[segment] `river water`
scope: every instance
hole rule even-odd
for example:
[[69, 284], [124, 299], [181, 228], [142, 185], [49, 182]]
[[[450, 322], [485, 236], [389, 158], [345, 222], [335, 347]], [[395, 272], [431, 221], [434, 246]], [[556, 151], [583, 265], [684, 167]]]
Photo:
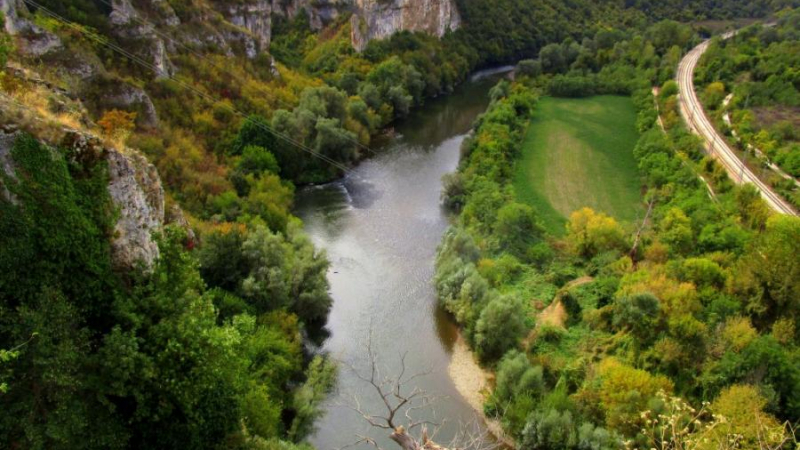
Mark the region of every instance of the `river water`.
[[341, 181], [298, 191], [295, 213], [304, 221], [306, 231], [318, 247], [326, 249], [331, 265], [328, 276], [334, 301], [327, 327], [330, 334], [322, 349], [342, 363], [337, 388], [326, 403], [324, 416], [317, 423], [318, 428], [310, 441], [320, 450], [341, 448], [358, 440], [357, 435], [372, 436], [387, 450], [396, 446], [388, 440], [388, 431], [373, 428], [351, 408], [357, 396], [363, 410], [376, 415], [385, 412], [382, 402], [369, 385], [358, 378], [352, 368], [366, 375], [370, 366], [365, 346], [371, 334], [372, 348], [385, 374], [394, 375], [399, 371], [401, 355], [406, 352], [406, 375], [429, 371], [428, 375], [416, 379], [409, 387], [416, 386], [439, 398], [432, 407], [415, 413], [415, 417], [438, 422], [447, 418], [435, 440], [447, 444], [461, 423], [475, 420], [475, 413], [457, 391], [447, 371], [457, 331], [449, 317], [438, 308], [432, 281], [436, 248], [448, 224], [448, 216], [440, 205], [441, 177], [457, 168], [461, 144], [476, 118], [488, 105], [488, 92], [501, 75], [493, 71], [462, 85], [451, 95], [431, 101], [397, 126], [393, 137], [375, 148], [376, 155], [364, 161]]

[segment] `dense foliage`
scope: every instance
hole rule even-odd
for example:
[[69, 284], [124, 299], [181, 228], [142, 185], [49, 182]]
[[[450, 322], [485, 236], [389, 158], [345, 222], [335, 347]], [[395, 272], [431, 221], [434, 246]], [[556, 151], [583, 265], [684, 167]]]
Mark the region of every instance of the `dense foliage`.
[[[438, 250], [435, 284], [442, 304], [463, 327], [464, 335], [484, 364], [496, 368], [497, 384], [484, 409], [498, 418], [523, 449], [621, 449], [625, 440], [646, 448], [680, 448], [692, 441], [700, 448], [728, 448], [730, 436], [738, 433], [744, 448], [769, 435], [769, 445], [777, 445], [785, 435], [780, 420], [795, 420], [800, 414], [800, 337], [798, 333], [800, 274], [796, 255], [800, 226], [798, 218], [771, 214], [752, 188], [735, 188], [720, 168], [702, 156], [701, 146], [679, 123], [673, 75], [680, 53], [694, 41], [691, 31], [673, 22], [660, 22], [639, 35], [605, 30], [579, 44], [571, 40], [543, 47], [537, 59], [520, 64], [517, 84], [500, 83], [492, 92], [493, 104], [477, 123], [474, 136], [465, 142], [459, 172], [445, 177], [443, 201], [459, 214]], [[650, 212], [645, 222], [626, 225], [586, 207], [571, 214], [563, 240], [543, 233], [533, 209], [517, 202], [510, 176], [535, 100], [536, 89], [563, 95], [630, 93], [639, 112], [637, 126], [642, 134], [634, 151]], [[676, 423], [687, 424], [679, 436], [664, 428]], [[650, 86], [663, 83], [659, 96], [654, 98]], [[561, 319], [552, 312], [559, 308], [566, 312]], [[699, 413], [701, 401], [713, 402]]]
[[763, 17], [784, 7], [797, 4], [794, 0], [778, 1], [756, 1], [740, 0], [717, 2], [702, 0], [687, 0], [666, 2], [655, 0], [634, 0], [622, 2], [611, 0], [593, 1], [520, 0], [457, 0], [458, 7], [466, 25], [454, 34], [454, 40], [461, 41], [477, 51], [480, 64], [510, 63], [535, 56], [544, 46], [570, 37], [579, 42], [585, 37], [593, 36], [596, 32], [610, 28], [625, 29], [642, 29], [652, 22], [667, 19], [689, 22], [710, 19], [728, 19], [744, 17]]
[[13, 349], [12, 357], [1, 360], [4, 391], [0, 400], [6, 413], [0, 423], [0, 439], [15, 448], [264, 448], [272, 440], [300, 441], [309, 433], [321, 398], [333, 384], [334, 366], [319, 357], [304, 370], [301, 333], [305, 324], [323, 321], [330, 306], [325, 275], [328, 263], [297, 230], [297, 223], [290, 223], [285, 234], [273, 232], [258, 223], [221, 228], [211, 234], [199, 257], [188, 249], [185, 230], [168, 226], [159, 238], [160, 258], [150, 271], [119, 273], [112, 267], [110, 243], [114, 213], [107, 189], [106, 164], [46, 147], [28, 135], [17, 137], [10, 156], [16, 168], [14, 176], [3, 175], [2, 184], [9, 192], [0, 199], [0, 348]]
[[[663, 410], [659, 391], [675, 392], [691, 400], [716, 398], [713, 407], [739, 424], [752, 423], [754, 413], [775, 429], [778, 419], [800, 415], [797, 333], [798, 222], [769, 216], [752, 191], [734, 189], [716, 172], [717, 203], [710, 202], [692, 167], [702, 164], [696, 144], [677, 127], [674, 85], [664, 84], [660, 101], [669, 136], [657, 129], [648, 86], [670, 79], [681, 52], [694, 40], [687, 27], [666, 20], [637, 35], [652, 17], [705, 18], [763, 14], [782, 2], [661, 2], [485, 0], [458, 1], [465, 27], [440, 39], [404, 31], [355, 53], [350, 43], [350, 21], [344, 16], [319, 33], [311, 31], [307, 14], [275, 19], [271, 52], [249, 57], [237, 46], [229, 53], [197, 36], [218, 36], [221, 18], [206, 1], [168, 0], [182, 24], [167, 41], [169, 74], [160, 76], [109, 47], [109, 43], [149, 59], [152, 34], [112, 26], [108, 2], [39, 0], [40, 4], [75, 23], [67, 25], [32, 7], [28, 19], [63, 42], [59, 49], [30, 59], [14, 54], [11, 38], [0, 32], [0, 66], [10, 57], [35, 68], [44, 80], [13, 81], [2, 72], [2, 91], [74, 119], [55, 96], [42, 96], [32, 85], [61, 88], [82, 101], [106, 139], [139, 148], [156, 164], [170, 198], [184, 208], [199, 237], [197, 249], [182, 227], [167, 227], [158, 238], [161, 255], [150, 270], [120, 271], [110, 262], [114, 219], [105, 164], [47, 147], [28, 135], [18, 137], [9, 156], [15, 176], [3, 175], [0, 196], [0, 358], [0, 440], [11, 448], [180, 448], [301, 449], [336, 372], [328, 360], [304, 354], [304, 337], [323, 322], [330, 307], [324, 254], [316, 251], [290, 212], [295, 184], [331, 180], [366, 153], [373, 135], [431, 97], [447, 94], [476, 67], [530, 57], [519, 69], [527, 85], [502, 83], [492, 90], [493, 104], [466, 145], [460, 171], [446, 179], [446, 203], [461, 213], [438, 253], [436, 284], [443, 304], [464, 327], [466, 336], [484, 362], [497, 365], [497, 387], [486, 410], [499, 415], [525, 448], [616, 448], [622, 436], [636, 435], [643, 409]], [[639, 108], [642, 137], [636, 153], [655, 213], [635, 252], [626, 231], [612, 218], [582, 209], [573, 216], [565, 243], [547, 237], [533, 208], [517, 201], [509, 182], [520, 138], [537, 100], [531, 85], [556, 95], [633, 94]], [[557, 297], [569, 313], [568, 328], [536, 324], [535, 305]], [[147, 98], [120, 107], [114, 97]], [[81, 109], [70, 126], [87, 126]], [[582, 275], [592, 278], [584, 284], [568, 284]], [[747, 429], [749, 443], [761, 429]]]
[[[476, 67], [509, 62], [537, 55], [548, 45], [571, 37], [575, 42], [568, 44], [567, 59], [582, 39], [610, 29], [640, 29], [655, 17], [683, 17], [691, 10], [694, 18], [726, 18], [732, 16], [761, 15], [781, 7], [780, 3], [773, 4], [732, 1], [719, 5], [693, 0], [678, 6], [648, 1], [636, 3], [538, 0], [457, 1], [464, 26], [440, 39], [419, 33], [400, 32], [385, 40], [370, 42], [361, 54], [351, 46], [351, 22], [345, 13], [318, 32], [312, 30], [309, 15], [301, 10], [293, 18], [273, 13], [270, 51], [249, 59], [239, 52], [229, 55], [213, 45], [195, 45], [200, 35], [219, 32], [206, 18], [218, 16], [206, 2], [173, 1], [169, 4], [183, 24], [180, 30], [164, 29], [175, 77], [154, 77], [154, 73], [92, 39], [91, 35], [126, 49], [149, 61], [148, 44], [134, 32], [118, 32], [109, 24], [109, 2], [41, 0], [41, 5], [81, 25], [77, 28], [66, 26], [32, 7], [37, 24], [61, 37], [67, 45], [62, 54], [43, 56], [42, 63], [58, 67], [73, 59], [103, 66], [94, 77], [76, 82], [77, 90], [97, 120], [109, 111], [108, 92], [119, 85], [141, 87], [152, 100], [159, 116], [157, 127], [149, 122], [141, 104], [125, 107], [139, 113], [129, 143], [143, 150], [153, 159], [176, 200], [195, 217], [204, 220], [221, 218], [228, 221], [237, 214], [258, 215], [271, 224], [287, 221], [287, 217], [274, 217], [274, 206], [261, 204], [265, 199], [290, 197], [290, 182], [303, 184], [330, 180], [340, 175], [343, 167], [367, 155], [372, 136], [428, 98], [448, 93]], [[267, 171], [284, 179], [260, 176], [265, 170], [251, 164], [249, 182], [241, 169], [244, 145], [256, 145], [276, 159], [277, 171]], [[553, 80], [554, 90], [564, 93], [587, 89], [572, 77]], [[624, 89], [629, 74], [616, 72], [605, 75], [602, 82], [614, 84], [617, 92]], [[620, 37], [608, 32], [597, 45], [611, 45]], [[555, 71], [573, 62], [556, 62]], [[544, 53], [555, 56], [551, 48]]]

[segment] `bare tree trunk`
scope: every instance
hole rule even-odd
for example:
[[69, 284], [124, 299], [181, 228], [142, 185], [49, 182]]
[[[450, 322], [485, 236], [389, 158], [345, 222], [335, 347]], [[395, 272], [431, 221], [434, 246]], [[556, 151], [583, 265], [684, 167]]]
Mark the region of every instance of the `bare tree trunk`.
[[[385, 410], [381, 415], [364, 410], [357, 396], [353, 397], [354, 405], [345, 405], [359, 414], [373, 427], [391, 432], [389, 438], [403, 450], [492, 450], [500, 445], [492, 439], [488, 431], [478, 426], [462, 425], [457, 435], [448, 446], [439, 445], [429, 437], [427, 426], [432, 425], [434, 437], [442, 424], [413, 418], [417, 411], [430, 408], [436, 397], [410, 383], [431, 372], [421, 372], [406, 377], [405, 354], [401, 354], [401, 367], [397, 376], [389, 377], [381, 375], [377, 359], [372, 350], [370, 333], [367, 343], [367, 353], [370, 359], [369, 375], [364, 375], [354, 368], [350, 367], [360, 380], [372, 387], [372, 391], [378, 395]], [[357, 436], [358, 440], [345, 447], [350, 447], [365, 443], [382, 450], [376, 440], [368, 436]], [[421, 430], [418, 439], [410, 432], [416, 428]], [[405, 421], [404, 425], [399, 425], [397, 421]]]
[[651, 199], [649, 203], [647, 211], [645, 216], [642, 222], [637, 231], [634, 241], [633, 245], [629, 254], [632, 261], [635, 261], [635, 258], [639, 243], [640, 243], [641, 235], [648, 221], [650, 215], [654, 206], [655, 199]]

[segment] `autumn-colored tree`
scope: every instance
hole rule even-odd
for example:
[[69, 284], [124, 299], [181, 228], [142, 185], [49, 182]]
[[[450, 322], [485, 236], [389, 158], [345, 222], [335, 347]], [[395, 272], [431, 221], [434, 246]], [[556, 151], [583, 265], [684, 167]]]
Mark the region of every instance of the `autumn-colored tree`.
[[723, 448], [718, 444], [728, 442], [734, 435], [739, 444], [739, 448], [752, 448], [765, 449], [778, 448], [786, 439], [784, 428], [775, 417], [765, 411], [768, 402], [759, 392], [755, 386], [738, 384], [723, 390], [720, 394], [711, 404], [711, 409], [714, 414], [725, 418], [724, 423], [719, 424], [708, 437], [712, 444], [701, 448]]
[[716, 109], [720, 107], [723, 100], [725, 96], [725, 85], [721, 82], [717, 81], [709, 84], [704, 91], [704, 99], [708, 107], [712, 109]]
[[602, 213], [596, 212], [590, 208], [583, 208], [572, 213], [566, 226], [567, 230], [567, 240], [577, 254], [584, 257], [590, 258], [602, 252], [615, 249], [622, 250], [625, 246], [624, 232], [618, 222], [613, 218]]
[[722, 340], [726, 347], [736, 352], [740, 352], [758, 336], [758, 334], [751, 324], [749, 319], [745, 317], [732, 317], [726, 321], [721, 333]]
[[661, 241], [669, 246], [672, 253], [683, 254], [688, 252], [691, 247], [693, 238], [693, 234], [691, 226], [691, 220], [680, 208], [671, 208], [665, 215], [659, 225], [659, 236]]
[[113, 109], [105, 112], [102, 118], [97, 123], [101, 128], [107, 137], [124, 139], [128, 134], [134, 130], [135, 126], [136, 112], [130, 112]]
[[652, 398], [662, 391], [671, 392], [673, 388], [672, 382], [663, 375], [654, 375], [646, 371], [632, 367], [613, 357], [609, 357], [603, 360], [597, 368], [597, 375], [599, 383], [598, 394], [601, 408], [605, 411], [606, 423], [610, 429], [625, 432], [637, 430], [643, 420], [639, 412], [645, 409]]

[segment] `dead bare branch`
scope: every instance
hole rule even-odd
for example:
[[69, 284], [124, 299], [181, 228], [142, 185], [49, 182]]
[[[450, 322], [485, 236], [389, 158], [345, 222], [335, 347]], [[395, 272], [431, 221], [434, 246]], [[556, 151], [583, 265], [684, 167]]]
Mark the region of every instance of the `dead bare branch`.
[[[357, 413], [372, 427], [384, 430], [391, 430], [389, 438], [403, 450], [493, 450], [501, 445], [495, 441], [485, 426], [477, 419], [470, 425], [461, 424], [458, 432], [448, 446], [442, 446], [433, 440], [447, 421], [443, 420], [436, 420], [433, 405], [443, 397], [433, 395], [415, 384], [417, 380], [432, 373], [431, 369], [407, 375], [408, 367], [407, 363], [408, 351], [399, 354], [399, 368], [396, 376], [390, 376], [388, 367], [382, 369], [374, 352], [371, 330], [365, 342], [365, 352], [368, 358], [369, 368], [360, 370], [352, 365], [345, 364], [355, 375], [357, 379], [370, 387], [369, 391], [378, 397], [382, 406], [380, 413], [365, 410], [358, 396], [353, 396], [351, 405], [345, 405]], [[358, 435], [356, 441], [340, 450], [364, 444], [383, 450], [374, 438]], [[434, 416], [433, 420], [415, 418], [422, 410], [430, 410]], [[429, 435], [429, 426], [432, 431]], [[418, 434], [413, 430], [419, 430]]]

